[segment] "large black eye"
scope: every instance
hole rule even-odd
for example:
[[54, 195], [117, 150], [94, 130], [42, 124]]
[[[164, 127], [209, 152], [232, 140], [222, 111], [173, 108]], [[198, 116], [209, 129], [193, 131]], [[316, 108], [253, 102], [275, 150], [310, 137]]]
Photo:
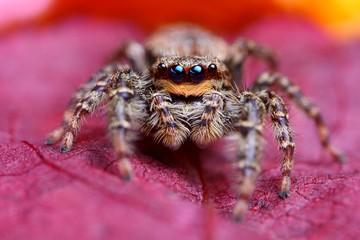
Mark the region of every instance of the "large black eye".
[[186, 74], [184, 68], [180, 65], [175, 65], [171, 67], [169, 71], [169, 75], [172, 80], [177, 83], [182, 81], [185, 78]]
[[203, 80], [205, 77], [205, 71], [200, 65], [196, 65], [192, 67], [189, 71], [189, 76], [191, 80], [191, 81], [195, 82], [199, 82]]

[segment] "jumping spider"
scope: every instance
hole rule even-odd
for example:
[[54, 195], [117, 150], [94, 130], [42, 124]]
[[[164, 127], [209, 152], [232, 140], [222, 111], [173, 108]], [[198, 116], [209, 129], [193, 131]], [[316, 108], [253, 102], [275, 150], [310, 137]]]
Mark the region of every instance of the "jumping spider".
[[[260, 163], [262, 152], [262, 132], [266, 115], [270, 115], [278, 145], [284, 156], [281, 167], [282, 177], [279, 194], [282, 199], [289, 196], [291, 182], [290, 175], [293, 166], [294, 142], [288, 118], [288, 111], [282, 100], [273, 89], [277, 87], [287, 94], [307, 115], [315, 121], [321, 143], [337, 161], [342, 161], [343, 155], [330, 144], [328, 133], [318, 109], [288, 78], [275, 71], [276, 61], [273, 52], [251, 41], [240, 39], [229, 45], [222, 39], [194, 26], [173, 26], [162, 29], [155, 34], [143, 45], [131, 41], [126, 44], [115, 54], [114, 59], [126, 59], [130, 64], [110, 64], [98, 72], [83, 86], [73, 96], [65, 113], [62, 125], [48, 136], [45, 144], [54, 144], [63, 137], [60, 152], [69, 151], [80, 128], [80, 123], [83, 118], [94, 111], [101, 103], [108, 102], [109, 130], [119, 164], [121, 176], [131, 178], [132, 170], [129, 159], [134, 152], [134, 141], [140, 132], [153, 137], [155, 141], [175, 150], [188, 140], [202, 147], [215, 140], [230, 134], [235, 134], [237, 141], [237, 154], [236, 165], [241, 179], [238, 190], [238, 199], [233, 212], [235, 218], [240, 219], [246, 211], [249, 199], [253, 193], [255, 181], [260, 171]], [[244, 91], [237, 90], [245, 58], [250, 55], [263, 59], [269, 66], [271, 70], [259, 76], [250, 90]]]

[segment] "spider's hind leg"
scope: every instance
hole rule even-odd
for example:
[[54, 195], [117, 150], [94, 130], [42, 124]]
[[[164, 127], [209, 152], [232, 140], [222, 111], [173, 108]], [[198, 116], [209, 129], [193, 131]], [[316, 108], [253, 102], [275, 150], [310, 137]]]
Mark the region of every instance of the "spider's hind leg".
[[318, 133], [319, 138], [322, 145], [332, 156], [336, 161], [341, 162], [345, 161], [345, 156], [335, 147], [330, 143], [329, 131], [325, 124], [322, 116], [317, 106], [303, 94], [298, 86], [293, 83], [286, 77], [280, 74], [276, 73], [264, 73], [257, 79], [252, 90], [255, 92], [258, 92], [264, 90], [269, 90], [274, 87], [278, 86], [295, 102], [298, 107], [302, 110], [315, 122]]
[[137, 72], [142, 72], [147, 69], [146, 54], [146, 50], [145, 50], [143, 45], [135, 41], [131, 40], [129, 41], [124, 42], [126, 43], [122, 43], [120, 47], [118, 47], [110, 57], [107, 62], [111, 63], [114, 62], [119, 62], [119, 60], [128, 60], [130, 65], [131, 65], [133, 70]]
[[236, 83], [241, 82], [243, 70], [244, 63], [248, 56], [252, 56], [260, 59], [264, 61], [268, 66], [271, 71], [276, 70], [278, 64], [277, 57], [274, 52], [269, 49], [258, 44], [250, 40], [240, 38], [233, 43], [229, 52], [229, 56], [226, 61], [229, 68], [231, 72], [233, 78]]

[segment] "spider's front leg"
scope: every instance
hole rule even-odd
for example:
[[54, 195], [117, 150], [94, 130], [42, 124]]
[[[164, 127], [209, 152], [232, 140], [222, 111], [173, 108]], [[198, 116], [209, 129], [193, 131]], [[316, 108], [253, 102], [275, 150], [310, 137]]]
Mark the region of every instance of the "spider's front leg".
[[141, 79], [133, 72], [129, 69], [120, 69], [116, 77], [117, 80], [113, 87], [109, 93], [110, 100], [109, 113], [109, 130], [111, 134], [112, 141], [116, 155], [119, 159], [120, 176], [126, 179], [130, 179], [132, 174], [132, 168], [128, 158], [133, 154], [134, 150], [133, 143], [136, 137], [134, 130], [134, 118], [142, 118], [141, 114], [138, 108], [141, 103], [139, 99], [135, 99], [134, 85]]
[[280, 97], [273, 92], [263, 91], [258, 93], [258, 95], [262, 100], [264, 102], [268, 112], [270, 114], [274, 129], [275, 137], [278, 141], [279, 149], [283, 152], [284, 156], [283, 161], [281, 166], [282, 178], [279, 194], [280, 198], [286, 198], [289, 196], [290, 192], [291, 181], [290, 176], [294, 163], [294, 153], [295, 143], [293, 139], [292, 132], [290, 127], [288, 118], [289, 118], [287, 109], [284, 103]]
[[51, 133], [45, 142], [47, 144], [54, 144], [63, 136], [62, 143], [60, 149], [61, 153], [71, 150], [76, 136], [80, 129], [82, 119], [94, 111], [104, 100], [109, 99], [111, 101], [109, 114], [110, 128], [116, 153], [120, 160], [120, 170], [123, 177], [129, 178], [131, 173], [131, 168], [127, 158], [132, 153], [132, 149], [129, 145], [132, 139], [129, 135], [131, 125], [130, 116], [131, 107], [130, 106], [131, 100], [134, 95], [133, 89], [135, 84], [140, 78], [127, 66], [123, 65], [110, 65], [97, 73], [88, 83], [75, 94], [68, 108], [65, 112], [62, 126], [58, 129]]
[[235, 205], [233, 212], [233, 217], [237, 220], [241, 220], [248, 207], [248, 203], [253, 193], [255, 185], [255, 182], [260, 171], [260, 163], [262, 155], [262, 150], [263, 140], [261, 135], [265, 119], [266, 113], [265, 107], [262, 101], [255, 95], [249, 92], [244, 92], [239, 96], [240, 100], [240, 116], [239, 120], [235, 125], [238, 131], [236, 135], [237, 145], [236, 164], [237, 168], [240, 172], [240, 185], [238, 189], [239, 199]]
[[[111, 78], [112, 74], [116, 73], [116, 67], [113, 65], [109, 65], [98, 72], [85, 84], [77, 91], [73, 95], [64, 113], [62, 123], [60, 127], [49, 134], [45, 140], [45, 144], [50, 145], [54, 144], [62, 138], [71, 122], [76, 125], [75, 129], [79, 128], [81, 118], [87, 114], [91, 112], [102, 102], [106, 99], [106, 92], [108, 91]], [[72, 145], [72, 139], [69, 143], [69, 141], [61, 148], [61, 152], [64, 152], [70, 150]], [[78, 116], [77, 120], [74, 116]], [[77, 131], [73, 132], [76, 134]]]

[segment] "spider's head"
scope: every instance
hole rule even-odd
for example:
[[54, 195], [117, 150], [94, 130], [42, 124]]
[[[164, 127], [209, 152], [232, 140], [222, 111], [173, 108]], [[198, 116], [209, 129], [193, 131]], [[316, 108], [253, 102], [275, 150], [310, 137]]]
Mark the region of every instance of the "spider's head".
[[151, 74], [154, 79], [154, 84], [156, 88], [163, 89], [171, 94], [187, 96], [200, 96], [212, 89], [219, 89], [226, 85], [230, 84], [231, 77], [228, 68], [216, 58], [204, 57], [196, 57], [193, 56], [189, 57], [164, 57], [158, 58], [154, 65], [150, 69]]

